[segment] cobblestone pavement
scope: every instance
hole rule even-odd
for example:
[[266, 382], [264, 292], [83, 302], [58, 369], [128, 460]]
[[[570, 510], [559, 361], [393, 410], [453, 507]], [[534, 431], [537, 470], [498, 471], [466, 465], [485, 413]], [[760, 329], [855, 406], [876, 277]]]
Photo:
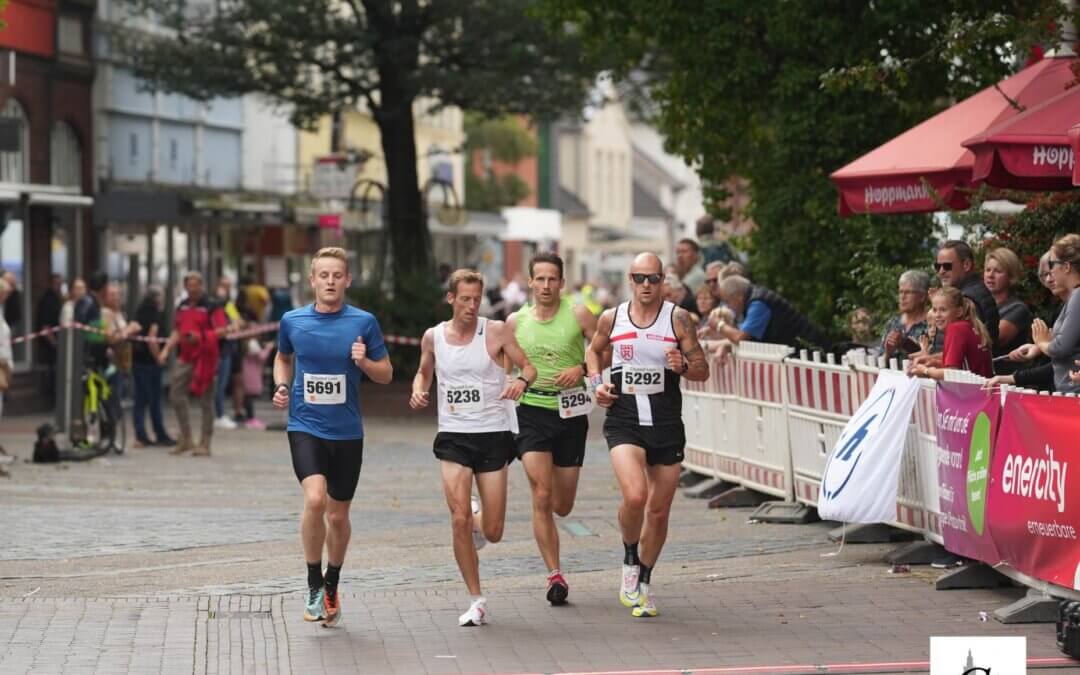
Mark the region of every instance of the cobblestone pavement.
[[[460, 629], [455, 621], [467, 603], [450, 548], [448, 521], [430, 445], [434, 430], [430, 417], [369, 419], [364, 468], [353, 513], [353, 542], [343, 575], [344, 626], [327, 630], [301, 621], [303, 561], [296, 535], [300, 501], [283, 432], [218, 432], [212, 458], [169, 457], [161, 448], [134, 450], [124, 456], [56, 466], [14, 463], [0, 482], [4, 532], [0, 556], [0, 673], [548, 672], [677, 669], [688, 671], [756, 666], [756, 671], [821, 672], [821, 664], [926, 661], [929, 635], [1026, 635], [1030, 658], [1057, 659], [1051, 625], [1001, 625], [978, 616], [1018, 597], [1020, 590], [935, 592], [931, 584], [937, 573], [920, 567], [905, 575], [890, 575], [880, 559], [886, 545], [846, 546], [837, 557], [821, 523], [801, 526], [749, 524], [749, 509], [709, 510], [699, 501], [676, 496], [669, 541], [653, 578], [662, 615], [651, 621], [633, 620], [614, 598], [621, 549], [615, 517], [618, 495], [603, 445], [594, 430], [574, 513], [562, 523], [563, 565], [572, 586], [571, 606], [551, 609], [543, 600], [544, 570], [532, 540], [527, 486], [519, 465], [513, 465], [505, 539], [481, 551], [481, 570], [493, 623], [480, 629]], [[27, 458], [37, 419], [0, 420], [4, 447]], [[1042, 667], [1064, 668], [1062, 661], [1044, 661]]]

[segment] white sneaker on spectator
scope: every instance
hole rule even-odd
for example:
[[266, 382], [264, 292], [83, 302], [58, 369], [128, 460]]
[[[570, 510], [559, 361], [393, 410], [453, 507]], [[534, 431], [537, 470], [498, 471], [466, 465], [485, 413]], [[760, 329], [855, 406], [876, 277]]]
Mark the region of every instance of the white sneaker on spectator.
[[233, 420], [226, 416], [215, 418], [214, 425], [214, 429], [229, 430], [235, 430], [238, 425]]

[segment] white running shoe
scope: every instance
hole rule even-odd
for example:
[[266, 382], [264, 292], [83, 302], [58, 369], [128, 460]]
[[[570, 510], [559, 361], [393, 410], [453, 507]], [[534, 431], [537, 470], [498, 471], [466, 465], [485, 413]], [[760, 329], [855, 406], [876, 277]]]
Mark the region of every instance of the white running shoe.
[[474, 518], [472, 528], [472, 536], [475, 548], [478, 551], [483, 548], [488, 543], [480, 527], [476, 517], [480, 514], [481, 508], [481, 504], [477, 496], [471, 496], [471, 507]]
[[624, 606], [630, 608], [637, 606], [641, 598], [639, 579], [640, 569], [638, 565], [624, 565], [622, 567], [622, 579], [619, 599]]
[[214, 424], [214, 429], [227, 430], [234, 430], [238, 428], [237, 423], [227, 416], [223, 416], [215, 419]]
[[640, 598], [639, 604], [632, 609], [632, 616], [639, 618], [649, 618], [658, 616], [658, 611], [655, 607], [648, 583], [641, 583], [639, 587]]
[[487, 623], [486, 599], [482, 597], [474, 600], [467, 611], [459, 617], [459, 626], [464, 627], [475, 626], [479, 626]]

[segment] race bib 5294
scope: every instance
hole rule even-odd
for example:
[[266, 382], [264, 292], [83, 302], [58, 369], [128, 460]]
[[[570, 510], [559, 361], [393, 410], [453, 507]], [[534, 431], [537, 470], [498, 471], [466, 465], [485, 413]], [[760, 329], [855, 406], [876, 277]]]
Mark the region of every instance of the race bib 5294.
[[564, 390], [559, 393], [559, 411], [560, 417], [566, 419], [588, 414], [594, 408], [594, 402], [589, 390], [585, 387]]

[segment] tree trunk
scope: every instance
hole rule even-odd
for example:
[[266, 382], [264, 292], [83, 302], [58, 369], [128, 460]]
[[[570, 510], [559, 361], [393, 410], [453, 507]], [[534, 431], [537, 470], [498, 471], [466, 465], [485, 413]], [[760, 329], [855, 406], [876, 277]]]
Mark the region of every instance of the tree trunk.
[[380, 131], [382, 148], [387, 169], [388, 183], [387, 193], [389, 234], [394, 285], [398, 286], [425, 277], [432, 277], [431, 252], [431, 241], [417, 173], [417, 153], [411, 100], [389, 101], [385, 100], [374, 117]]

